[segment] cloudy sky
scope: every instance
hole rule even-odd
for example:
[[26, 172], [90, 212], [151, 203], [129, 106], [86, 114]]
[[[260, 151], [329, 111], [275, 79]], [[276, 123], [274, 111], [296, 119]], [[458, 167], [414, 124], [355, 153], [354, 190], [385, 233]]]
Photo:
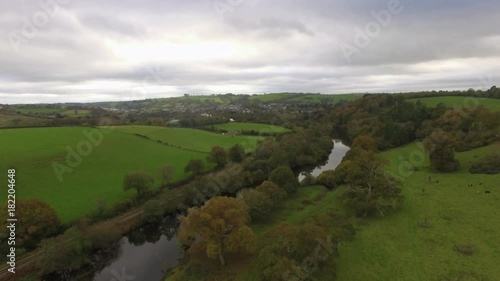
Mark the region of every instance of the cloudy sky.
[[278, 92], [316, 92], [333, 94], [357, 92], [392, 92], [437, 89], [488, 88], [500, 80], [500, 2], [496, 0], [314, 0], [105, 0], [26, 0], [2, 1], [0, 7], [0, 103], [75, 102], [125, 100], [177, 96], [187, 93], [194, 94], [234, 93], [243, 94]]

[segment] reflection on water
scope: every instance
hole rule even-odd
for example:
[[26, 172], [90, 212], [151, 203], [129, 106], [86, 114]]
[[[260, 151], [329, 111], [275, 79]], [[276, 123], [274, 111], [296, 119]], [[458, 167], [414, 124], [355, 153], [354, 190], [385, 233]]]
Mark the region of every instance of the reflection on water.
[[176, 223], [167, 222], [159, 226], [149, 226], [138, 228], [120, 240], [120, 254], [118, 258], [101, 271], [94, 277], [94, 281], [129, 280], [139, 280], [158, 281], [162, 279], [164, 269], [176, 266], [182, 255], [177, 239], [174, 237], [177, 225]]
[[[350, 148], [342, 143], [340, 140], [334, 140], [334, 146], [330, 154], [328, 159], [325, 164], [317, 167], [313, 170], [311, 172], [312, 175], [316, 177], [324, 171], [328, 170], [332, 170], [334, 169], [341, 163], [342, 159], [347, 152]], [[302, 181], [305, 177], [305, 176], [302, 172], [299, 176], [299, 181]]]

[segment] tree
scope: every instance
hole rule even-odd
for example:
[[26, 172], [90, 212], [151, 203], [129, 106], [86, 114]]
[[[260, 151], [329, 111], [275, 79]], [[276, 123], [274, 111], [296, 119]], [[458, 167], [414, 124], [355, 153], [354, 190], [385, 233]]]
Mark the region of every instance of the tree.
[[162, 181], [162, 185], [165, 186], [169, 184], [172, 180], [175, 174], [175, 167], [169, 164], [165, 164], [167, 165], [163, 165], [160, 169], [160, 174]]
[[351, 148], [360, 148], [367, 151], [373, 151], [373, 152], [377, 151], [377, 144], [375, 140], [372, 136], [368, 135], [360, 135], [355, 138], [352, 143]]
[[245, 158], [245, 153], [244, 148], [239, 144], [237, 144], [235, 145], [229, 149], [229, 159], [234, 162], [239, 163]]
[[[16, 215], [17, 219], [16, 226], [16, 245], [30, 249], [35, 247], [41, 240], [56, 233], [60, 229], [61, 222], [54, 210], [50, 205], [37, 199], [16, 199]], [[8, 214], [8, 206], [6, 203], [2, 209], [2, 232], [7, 229], [5, 223], [7, 222]]]
[[249, 213], [253, 220], [261, 219], [267, 217], [270, 213], [272, 209], [273, 205], [271, 201], [265, 194], [254, 189], [244, 189], [241, 193], [241, 197], [249, 207]]
[[204, 164], [203, 160], [199, 159], [191, 159], [186, 166], [184, 170], [185, 173], [189, 173], [190, 172], [194, 175], [200, 175], [204, 168]]
[[212, 163], [216, 164], [217, 169], [218, 168], [222, 168], [227, 164], [228, 160], [228, 154], [225, 149], [219, 146], [214, 146], [207, 157], [207, 160]]
[[150, 191], [153, 186], [154, 181], [154, 177], [150, 174], [146, 172], [142, 171], [133, 171], [135, 172], [130, 172], [124, 177], [123, 186], [123, 191], [127, 191], [131, 189], [135, 189], [139, 198], [145, 195], [149, 191]]
[[272, 182], [268, 181], [265, 181], [255, 189], [246, 189], [242, 191], [241, 195], [242, 199], [246, 202], [249, 208], [250, 216], [254, 219], [262, 219], [268, 216], [275, 207], [277, 207], [280, 203], [287, 195], [286, 191], [285, 191]]
[[42, 247], [44, 250], [42, 255], [38, 262], [42, 274], [59, 273], [66, 277], [72, 271], [80, 269], [83, 266], [91, 262], [90, 255], [92, 248], [92, 242], [81, 233], [82, 232], [74, 227], [67, 230], [64, 235], [49, 239], [44, 241]]
[[289, 167], [285, 166], [281, 166], [273, 170], [269, 176], [268, 180], [271, 181], [276, 184], [280, 187], [284, 189], [288, 194], [294, 193], [299, 186], [299, 183], [297, 178]]
[[350, 162], [346, 181], [351, 187], [341, 196], [344, 202], [347, 202], [349, 207], [358, 215], [364, 217], [374, 213], [384, 215], [387, 210], [396, 208], [402, 203], [403, 198], [399, 182], [384, 172], [383, 168], [386, 164], [386, 161], [376, 158], [373, 152], [366, 152], [366, 151]]
[[282, 200], [286, 198], [287, 194], [286, 191], [281, 188], [272, 182], [270, 181], [264, 181], [261, 185], [257, 186], [255, 190], [262, 193], [266, 195], [274, 205], [279, 204]]
[[349, 173], [351, 163], [351, 160], [344, 160], [333, 170], [328, 170], [321, 173], [316, 179], [316, 183], [323, 185], [330, 189], [336, 188], [339, 184], [340, 185], [346, 182], [346, 178]]
[[164, 216], [164, 210], [162, 204], [157, 200], [153, 200], [146, 202], [144, 205], [144, 209], [142, 217], [143, 217], [143, 221], [147, 223], [156, 223], [162, 220]]
[[329, 234], [323, 227], [309, 223], [298, 226], [287, 224], [279, 224], [268, 230], [263, 236], [263, 247], [259, 253], [257, 261], [261, 273], [260, 280], [268, 281], [281, 280], [313, 280], [312, 275], [317, 266], [331, 258], [337, 255], [337, 240]]
[[458, 170], [461, 164], [454, 158], [455, 148], [459, 145], [457, 139], [452, 135], [446, 132], [442, 131], [435, 131], [426, 138], [423, 141], [424, 148], [429, 156], [432, 168], [442, 172], [452, 172]]
[[215, 259], [218, 257], [221, 265], [225, 266], [225, 253], [253, 253], [255, 250], [256, 237], [252, 230], [246, 225], [249, 220], [248, 207], [244, 201], [238, 199], [226, 197], [214, 197], [206, 202], [201, 208], [190, 208], [186, 216], [181, 217], [181, 222], [178, 234], [179, 241], [189, 248], [190, 253], [195, 254], [203, 252], [210, 258]]

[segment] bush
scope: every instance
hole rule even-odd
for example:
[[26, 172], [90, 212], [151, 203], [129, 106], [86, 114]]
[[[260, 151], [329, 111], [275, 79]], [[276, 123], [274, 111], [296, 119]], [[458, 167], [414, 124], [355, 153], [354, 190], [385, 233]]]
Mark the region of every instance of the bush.
[[481, 159], [477, 162], [471, 165], [469, 172], [475, 174], [495, 174], [500, 173], [500, 155], [489, 155], [491, 156], [486, 156]]

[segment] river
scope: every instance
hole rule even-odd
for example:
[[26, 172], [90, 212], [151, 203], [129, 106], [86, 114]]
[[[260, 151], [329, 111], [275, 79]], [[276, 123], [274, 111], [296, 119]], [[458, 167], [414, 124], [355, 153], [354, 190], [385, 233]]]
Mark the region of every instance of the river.
[[176, 219], [171, 217], [166, 217], [164, 221], [158, 226], [147, 226], [136, 229], [120, 240], [118, 256], [108, 265], [94, 276], [94, 281], [127, 280], [141, 280], [156, 281], [163, 280], [164, 272], [166, 269], [175, 267], [183, 256], [180, 249], [180, 245], [175, 236], [178, 225]]
[[[180, 249], [180, 245], [175, 236], [177, 225], [177, 220], [172, 217], [166, 217], [164, 221], [158, 226], [147, 226], [139, 228], [133, 231], [120, 240], [117, 254], [110, 263], [94, 275], [93, 281], [128, 280], [138, 280], [159, 281], [163, 279], [164, 271], [168, 268], [175, 267], [183, 256]], [[318, 176], [322, 171], [334, 169], [339, 165], [343, 157], [350, 148], [338, 140], [334, 140], [334, 146], [327, 161], [323, 164], [315, 168], [311, 171], [311, 175]], [[301, 174], [299, 180], [303, 179], [305, 175]]]
[[[334, 144], [334, 146], [325, 164], [318, 166], [311, 171], [309, 172], [315, 177], [316, 177], [324, 171], [328, 170], [332, 170], [334, 169], [341, 163], [342, 159], [347, 152], [350, 148], [342, 143], [342, 141], [338, 140], [333, 140]], [[299, 181], [302, 181], [305, 177], [304, 173], [299, 174]]]

